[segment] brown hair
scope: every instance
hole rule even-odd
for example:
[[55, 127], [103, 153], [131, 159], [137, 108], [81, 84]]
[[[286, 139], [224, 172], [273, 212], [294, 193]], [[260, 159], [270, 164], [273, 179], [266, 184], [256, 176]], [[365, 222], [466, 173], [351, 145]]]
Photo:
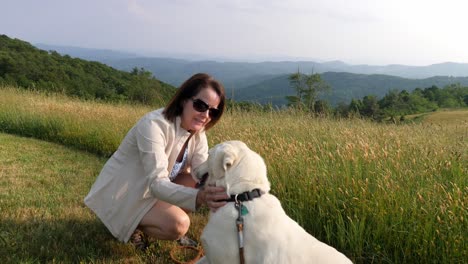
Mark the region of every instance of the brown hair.
[[175, 118], [181, 115], [183, 111], [183, 102], [197, 95], [202, 89], [211, 87], [217, 94], [220, 98], [220, 102], [218, 106], [219, 111], [220, 111], [219, 115], [211, 119], [210, 122], [205, 125], [205, 131], [209, 129], [215, 125], [219, 120], [224, 112], [225, 106], [225, 93], [223, 85], [211, 76], [205, 73], [197, 73], [184, 82], [177, 91], [176, 93], [164, 109], [163, 113], [166, 119], [175, 122]]

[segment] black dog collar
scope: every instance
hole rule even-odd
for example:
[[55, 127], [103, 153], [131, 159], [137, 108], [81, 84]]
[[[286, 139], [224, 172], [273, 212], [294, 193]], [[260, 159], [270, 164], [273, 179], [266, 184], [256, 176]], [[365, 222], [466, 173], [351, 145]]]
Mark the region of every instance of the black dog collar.
[[220, 202], [224, 201], [229, 202], [241, 202], [250, 201], [261, 196], [262, 194], [260, 190], [261, 189], [253, 189], [255, 190], [244, 192], [239, 194], [231, 195], [229, 199], [219, 200]]

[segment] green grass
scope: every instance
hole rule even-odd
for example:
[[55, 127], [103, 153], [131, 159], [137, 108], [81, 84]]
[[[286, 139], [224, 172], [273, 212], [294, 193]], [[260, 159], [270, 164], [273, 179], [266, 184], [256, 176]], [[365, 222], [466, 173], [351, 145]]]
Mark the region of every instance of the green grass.
[[[269, 113], [229, 111], [208, 134], [210, 145], [233, 139], [242, 140], [262, 156], [267, 164], [273, 193], [279, 198], [288, 214], [317, 238], [334, 246], [358, 263], [461, 263], [468, 258], [468, 246], [466, 240], [468, 233], [468, 120], [468, 111], [452, 111], [443, 113], [444, 117], [437, 116], [438, 112], [424, 116], [421, 122], [413, 124], [378, 124], [357, 119], [339, 121], [312, 117], [306, 114], [294, 112]], [[70, 196], [64, 194], [69, 186], [58, 188], [56, 196], [42, 191], [39, 184], [20, 185], [32, 174], [22, 168], [46, 151], [41, 151], [29, 157], [24, 153], [19, 153], [13, 170], [19, 171], [13, 183], [0, 178], [0, 186], [15, 187], [1, 196], [2, 222], [10, 225], [17, 221], [27, 227], [16, 234], [26, 240], [37, 215], [49, 217], [49, 230], [41, 229], [35, 240], [29, 241], [29, 247], [38, 248], [33, 255], [25, 248], [6, 247], [7, 255], [13, 255], [13, 263], [31, 260], [66, 262], [77, 259], [86, 262], [167, 262], [171, 243], [157, 243], [150, 251], [143, 253], [134, 252], [132, 248], [115, 241], [82, 203], [104, 160], [91, 156], [98, 163], [91, 167], [90, 161], [77, 159], [70, 164], [70, 158], [60, 158], [50, 154], [51, 163], [56, 162], [59, 171], [69, 171], [69, 164], [80, 182], [70, 183], [78, 186]], [[0, 89], [0, 129], [13, 126], [17, 129], [3, 131], [49, 140], [106, 156], [116, 148], [127, 131], [142, 114], [152, 109], [136, 106], [100, 104], [14, 91], [13, 89]], [[53, 185], [62, 178], [62, 173], [39, 172], [44, 187]], [[201, 232], [206, 215], [196, 213], [190, 235], [196, 238]], [[34, 199], [23, 206], [15, 206], [16, 202], [28, 196], [24, 193], [35, 193]], [[66, 243], [47, 244], [47, 236], [64, 239]], [[70, 224], [79, 232], [78, 238], [66, 234]], [[2, 230], [2, 239], [10, 241], [16, 236]], [[74, 214], [65, 213], [75, 207], [81, 209]], [[67, 248], [69, 244], [79, 248], [72, 252]], [[6, 142], [25, 140], [10, 137]], [[3, 153], [1, 169], [8, 155]], [[90, 243], [82, 238], [89, 238], [99, 241]], [[23, 148], [36, 144], [30, 141]], [[36, 166], [48, 163], [40, 160]], [[34, 123], [55, 124], [38, 126]], [[28, 116], [19, 122], [17, 117]], [[62, 212], [53, 218], [54, 211]], [[57, 144], [52, 149], [62, 149]], [[56, 246], [56, 251], [46, 251]], [[40, 200], [40, 208], [34, 200]], [[16, 215], [18, 219], [5, 215]], [[86, 173], [92, 167], [94, 171]]]
[[[47, 262], [72, 263], [80, 262], [107, 263], [170, 263], [169, 251], [176, 245], [172, 242], [152, 243], [152, 248], [146, 252], [136, 251], [131, 245], [118, 242], [106, 230], [104, 226], [82, 202], [106, 159], [91, 154], [71, 149], [52, 143], [0, 133], [0, 258], [3, 263], [43, 263]], [[204, 220], [201, 215], [194, 215], [195, 226], [200, 226]], [[194, 238], [200, 234], [192, 234]]]
[[90, 185], [95, 174], [99, 171], [105, 159], [88, 154], [68, 149], [62, 146], [41, 141], [2, 134], [0, 134], [0, 214], [1, 218], [0, 227], [0, 235], [1, 239], [0, 254], [4, 263], [59, 261], [86, 260], [87, 257], [98, 256], [111, 259], [118, 259], [111, 247], [109, 236], [103, 231], [103, 227], [83, 205], [82, 201], [84, 192]]
[[150, 108], [138, 105], [106, 104], [90, 101], [85, 102], [75, 99], [71, 99], [61, 95], [48, 96], [44, 94], [25, 91], [7, 87], [0, 88], [0, 132], [15, 134], [41, 139], [73, 147], [103, 156], [110, 156], [118, 146], [123, 137], [130, 128], [144, 113], [149, 112]]

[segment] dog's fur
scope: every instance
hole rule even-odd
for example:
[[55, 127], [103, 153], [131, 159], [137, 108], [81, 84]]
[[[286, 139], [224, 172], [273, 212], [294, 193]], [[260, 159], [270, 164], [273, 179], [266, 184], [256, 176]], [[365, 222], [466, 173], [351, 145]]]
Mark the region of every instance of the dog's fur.
[[[310, 235], [299, 225], [293, 220], [287, 216], [278, 199], [269, 193], [270, 185], [267, 176], [265, 163], [259, 155], [248, 148], [242, 141], [229, 141], [217, 145], [209, 151], [209, 159], [194, 172], [200, 180], [207, 172], [209, 176], [205, 183], [225, 187], [228, 194], [238, 194], [258, 188], [263, 193], [261, 197], [242, 203], [249, 211], [244, 217], [244, 245], [245, 263], [350, 263], [352, 262], [341, 253]], [[203, 231], [201, 238], [206, 255], [197, 263], [209, 263], [213, 264], [224, 263], [240, 263], [236, 221], [239, 212], [234, 208], [234, 203], [231, 202], [210, 214], [209, 220]]]

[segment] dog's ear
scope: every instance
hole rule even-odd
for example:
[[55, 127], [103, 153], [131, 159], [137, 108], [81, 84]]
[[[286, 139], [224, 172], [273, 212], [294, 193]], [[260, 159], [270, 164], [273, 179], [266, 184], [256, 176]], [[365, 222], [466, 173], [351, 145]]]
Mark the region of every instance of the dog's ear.
[[228, 145], [223, 149], [224, 156], [223, 159], [223, 167], [224, 171], [227, 171], [233, 164], [237, 158], [237, 154], [234, 149], [234, 148]]

